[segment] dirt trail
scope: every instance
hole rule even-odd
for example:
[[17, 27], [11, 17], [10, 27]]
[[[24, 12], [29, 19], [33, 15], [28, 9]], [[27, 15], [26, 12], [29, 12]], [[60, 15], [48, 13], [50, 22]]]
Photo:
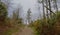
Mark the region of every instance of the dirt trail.
[[34, 35], [33, 32], [33, 30], [31, 28], [27, 27], [24, 28], [20, 31], [13, 34], [11, 35]]

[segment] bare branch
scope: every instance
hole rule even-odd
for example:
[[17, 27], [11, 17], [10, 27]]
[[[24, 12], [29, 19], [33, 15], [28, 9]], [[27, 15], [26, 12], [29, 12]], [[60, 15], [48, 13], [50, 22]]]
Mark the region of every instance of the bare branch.
[[57, 15], [52, 11], [48, 8], [49, 7], [44, 6], [45, 7], [52, 13], [55, 15]]

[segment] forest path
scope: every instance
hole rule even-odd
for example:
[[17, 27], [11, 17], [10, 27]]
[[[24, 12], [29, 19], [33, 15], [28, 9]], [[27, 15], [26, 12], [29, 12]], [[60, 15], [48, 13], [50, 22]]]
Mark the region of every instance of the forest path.
[[34, 31], [29, 27], [25, 26], [27, 27], [22, 28], [21, 31], [19, 31], [15, 33], [11, 34], [14, 35], [34, 35]]

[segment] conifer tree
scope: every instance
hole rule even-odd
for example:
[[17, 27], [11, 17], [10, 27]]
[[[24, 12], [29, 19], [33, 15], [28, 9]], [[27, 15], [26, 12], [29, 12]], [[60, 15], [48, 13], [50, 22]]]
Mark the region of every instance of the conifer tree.
[[31, 23], [31, 11], [32, 10], [28, 9], [27, 14], [27, 19], [28, 23]]

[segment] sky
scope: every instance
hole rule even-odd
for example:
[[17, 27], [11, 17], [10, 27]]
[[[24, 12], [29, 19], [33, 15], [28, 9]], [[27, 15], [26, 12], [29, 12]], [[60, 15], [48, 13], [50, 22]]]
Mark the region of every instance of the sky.
[[[11, 6], [9, 8], [9, 16], [13, 15], [12, 14], [12, 11], [16, 9], [18, 7], [22, 7], [23, 12], [22, 10], [21, 15], [21, 17], [25, 19], [26, 21], [27, 13], [28, 9], [30, 8], [32, 13], [31, 14], [32, 17], [31, 17], [33, 20], [37, 18], [38, 18], [39, 14], [37, 13], [39, 13], [37, 9], [38, 7], [37, 8], [38, 3], [37, 5], [37, 0], [15, 0], [11, 1]], [[13, 5], [12, 6], [12, 4], [13, 4]]]
[[[42, 5], [40, 4], [40, 5], [38, 5], [37, 0], [10, 0], [11, 1], [9, 5], [8, 13], [9, 15], [8, 16], [11, 16], [14, 10], [16, 10], [17, 8], [22, 8], [20, 9], [20, 15], [24, 19], [25, 22], [27, 16], [27, 12], [30, 7], [32, 13], [31, 13], [31, 18], [32, 18], [32, 20], [39, 18], [40, 16], [39, 15], [42, 14]], [[60, 4], [60, 0], [58, 0], [58, 8], [60, 8], [60, 5], [59, 4]], [[38, 8], [40, 6], [40, 12], [39, 11]], [[39, 13], [41, 13], [39, 14]], [[4, 1], [4, 0], [3, 0]]]
[[[24, 20], [25, 23], [27, 19], [27, 12], [30, 7], [31, 11], [31, 19], [34, 20], [38, 18], [39, 17], [39, 13], [37, 9], [38, 8], [37, 4], [38, 6], [37, 1], [38, 0], [10, 0], [10, 2], [8, 10], [8, 16], [11, 17], [14, 10], [18, 9], [16, 8], [21, 8], [19, 15], [20, 13], [20, 18], [21, 16]], [[2, 1], [6, 3], [6, 0], [4, 0]]]

